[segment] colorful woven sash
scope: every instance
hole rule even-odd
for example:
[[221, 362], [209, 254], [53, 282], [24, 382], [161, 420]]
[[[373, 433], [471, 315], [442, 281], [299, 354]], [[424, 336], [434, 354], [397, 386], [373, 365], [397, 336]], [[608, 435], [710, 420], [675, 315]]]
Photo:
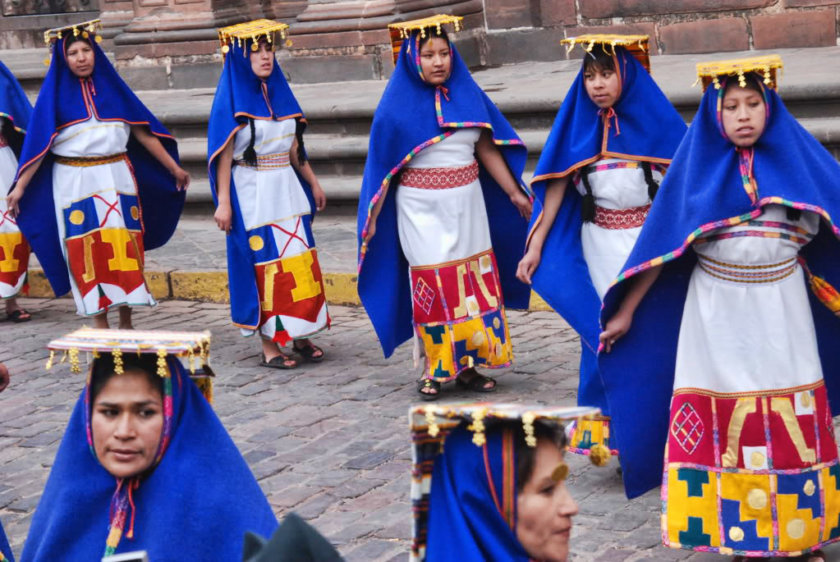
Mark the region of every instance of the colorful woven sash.
[[256, 165], [250, 164], [243, 160], [235, 160], [235, 165], [257, 170], [264, 170], [285, 168], [290, 166], [290, 156], [289, 152], [261, 155], [257, 155], [257, 160]]
[[771, 264], [751, 265], [732, 264], [719, 261], [698, 254], [698, 264], [704, 272], [716, 278], [727, 281], [750, 284], [761, 283], [772, 283], [783, 279], [793, 274], [798, 266], [797, 258], [793, 257], [778, 263]]
[[598, 226], [605, 229], [615, 230], [637, 228], [643, 225], [651, 207], [650, 203], [647, 205], [625, 209], [612, 209], [596, 206], [593, 223]]
[[127, 154], [126, 152], [106, 156], [88, 157], [77, 157], [55, 156], [55, 162], [59, 164], [76, 167], [87, 167], [114, 163], [123, 160], [127, 158]]
[[405, 168], [402, 173], [400, 184], [409, 187], [427, 189], [445, 189], [459, 187], [470, 184], [478, 180], [479, 170], [477, 161], [473, 161], [470, 165], [459, 167], [433, 168]]

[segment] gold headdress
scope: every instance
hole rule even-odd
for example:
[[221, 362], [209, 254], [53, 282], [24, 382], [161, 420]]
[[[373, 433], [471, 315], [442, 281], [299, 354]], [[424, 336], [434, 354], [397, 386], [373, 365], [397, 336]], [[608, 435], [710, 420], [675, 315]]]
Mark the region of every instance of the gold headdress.
[[[100, 18], [62, 27], [49, 29], [44, 32], [44, 40], [51, 52], [53, 46], [58, 40], [71, 35], [75, 37], [81, 36], [85, 39], [89, 39], [92, 36], [94, 40], [99, 44], [102, 40], [101, 32], [102, 26]], [[49, 65], [49, 56], [44, 61], [44, 65]]]
[[79, 36], [80, 35], [86, 39], [93, 35], [96, 42], [101, 42], [102, 38], [100, 34], [102, 27], [100, 18], [58, 28], [49, 29], [44, 32], [44, 40], [46, 45], [50, 45], [67, 35]]
[[122, 374], [122, 357], [129, 353], [157, 354], [158, 375], [165, 376], [167, 372], [166, 356], [171, 355], [187, 359], [191, 377], [208, 400], [212, 403], [212, 379], [213, 373], [209, 366], [210, 332], [182, 332], [96, 329], [84, 327], [52, 341], [47, 346], [50, 352], [46, 368], [50, 370], [55, 360], [56, 351], [63, 352], [60, 362], [69, 361], [71, 372], [81, 373], [79, 352], [91, 353], [95, 359], [102, 353], [111, 353], [114, 358], [115, 370], [116, 374]]
[[450, 15], [436, 15], [425, 18], [391, 24], [388, 25], [392, 49], [393, 61], [396, 63], [403, 41], [410, 36], [413, 31], [420, 31], [421, 37], [425, 38], [427, 32], [440, 35], [442, 26], [449, 24], [453, 25], [453, 31], [458, 33], [462, 28], [462, 17]]
[[698, 81], [702, 83], [704, 92], [711, 83], [718, 90], [721, 86], [718, 78], [725, 76], [737, 76], [741, 87], [746, 85], [745, 74], [751, 72], [755, 73], [762, 77], [765, 85], [774, 89], [778, 90], [778, 78], [783, 67], [782, 58], [776, 55], [763, 56], [702, 63], [697, 64]]
[[587, 53], [591, 52], [595, 45], [601, 45], [607, 53], [613, 51], [616, 46], [620, 46], [624, 48], [638, 60], [646, 70], [650, 71], [649, 44], [649, 35], [594, 34], [586, 34], [581, 36], [564, 39], [560, 43], [567, 45], [567, 52], [571, 52], [577, 44]]
[[287, 39], [288, 24], [267, 19], [259, 19], [217, 29], [223, 55], [228, 54], [231, 44], [235, 43], [242, 48], [248, 40], [252, 41], [251, 48], [255, 52], [258, 48], [258, 40], [264, 37], [271, 46], [277, 44], [275, 33], [279, 34], [281, 41], [285, 41], [286, 46], [291, 46], [291, 41]]

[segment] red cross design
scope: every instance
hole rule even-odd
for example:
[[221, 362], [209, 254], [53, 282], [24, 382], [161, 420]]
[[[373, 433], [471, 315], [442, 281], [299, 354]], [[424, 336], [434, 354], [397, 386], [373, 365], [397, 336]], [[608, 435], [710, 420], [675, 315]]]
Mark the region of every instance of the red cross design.
[[121, 201], [118, 194], [116, 201], [112, 204], [98, 194], [92, 196], [102, 201], [108, 208], [99, 226], [100, 228], [104, 227], [110, 214], [112, 211], [116, 212], [119, 216], [123, 216], [117, 207]]
[[9, 222], [13, 225], [17, 225], [16, 221], [13, 218], [9, 213], [8, 209], [7, 211], [0, 213], [0, 227], [8, 221]]
[[297, 219], [293, 233], [275, 224], [271, 224], [271, 227], [279, 230], [288, 236], [288, 238], [283, 248], [279, 254], [279, 258], [283, 257], [293, 239], [298, 239], [308, 250], [309, 246], [305, 239], [297, 234], [302, 222], [300, 215]]

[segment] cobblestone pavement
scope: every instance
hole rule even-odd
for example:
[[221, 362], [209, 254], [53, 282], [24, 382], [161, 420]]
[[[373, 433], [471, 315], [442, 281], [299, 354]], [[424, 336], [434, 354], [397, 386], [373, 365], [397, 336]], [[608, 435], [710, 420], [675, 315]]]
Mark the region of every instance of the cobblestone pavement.
[[[337, 546], [348, 561], [406, 561], [410, 535], [409, 478], [410, 452], [406, 413], [415, 396], [409, 346], [404, 346], [389, 360], [384, 360], [363, 309], [332, 306], [333, 329], [316, 340], [326, 349], [328, 360], [318, 365], [305, 365], [292, 372], [259, 368], [257, 340], [243, 338], [228, 322], [227, 306], [185, 301], [168, 301], [153, 309], [137, 310], [136, 324], [138, 328], [207, 329], [213, 331], [212, 361], [217, 372], [216, 411], [239, 446], [279, 517], [292, 509], [309, 520]], [[46, 344], [51, 338], [82, 325], [69, 299], [21, 301], [35, 316], [28, 324], [0, 323], [0, 358], [12, 371], [12, 383], [0, 396], [0, 517], [18, 555], [74, 401], [83, 387], [82, 376], [70, 374], [66, 364], [45, 372]], [[571, 488], [580, 505], [572, 542], [574, 561], [620, 561], [661, 560], [724, 561], [724, 557], [671, 550], [659, 546], [659, 499], [656, 491], [629, 503], [623, 495], [614, 460], [608, 468], [595, 468], [579, 457], [572, 458]], [[516, 359], [514, 368], [497, 372], [500, 386], [495, 399], [573, 405], [575, 396], [578, 342], [575, 333], [552, 312], [509, 313]], [[445, 386], [445, 398], [468, 399], [468, 395]], [[840, 549], [829, 548], [829, 559], [840, 559]]]

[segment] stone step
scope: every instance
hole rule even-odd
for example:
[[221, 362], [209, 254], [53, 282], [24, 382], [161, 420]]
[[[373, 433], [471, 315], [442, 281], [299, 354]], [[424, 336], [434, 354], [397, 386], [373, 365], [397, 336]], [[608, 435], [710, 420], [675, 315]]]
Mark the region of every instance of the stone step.
[[[362, 181], [362, 173], [365, 153], [367, 149], [366, 138], [358, 136], [344, 138], [349, 141], [340, 147], [332, 146], [325, 147], [320, 144], [334, 138], [332, 135], [312, 135], [312, 139], [308, 141], [309, 153], [311, 161], [329, 201], [337, 204], [353, 206], [357, 204]], [[187, 196], [188, 204], [195, 207], [195, 212], [212, 213], [210, 189], [206, 174], [206, 151], [198, 138], [181, 143], [182, 160], [193, 175], [193, 181]], [[798, 121], [825, 146], [836, 158], [840, 159], [840, 116], [830, 118], [806, 118]], [[521, 135], [529, 150], [529, 157], [523, 179], [526, 183], [530, 182], [535, 165], [548, 134], [548, 130], [542, 131], [523, 131]], [[330, 163], [337, 160], [344, 167], [329, 168]], [[351, 163], [357, 161], [361, 162], [360, 166]]]

